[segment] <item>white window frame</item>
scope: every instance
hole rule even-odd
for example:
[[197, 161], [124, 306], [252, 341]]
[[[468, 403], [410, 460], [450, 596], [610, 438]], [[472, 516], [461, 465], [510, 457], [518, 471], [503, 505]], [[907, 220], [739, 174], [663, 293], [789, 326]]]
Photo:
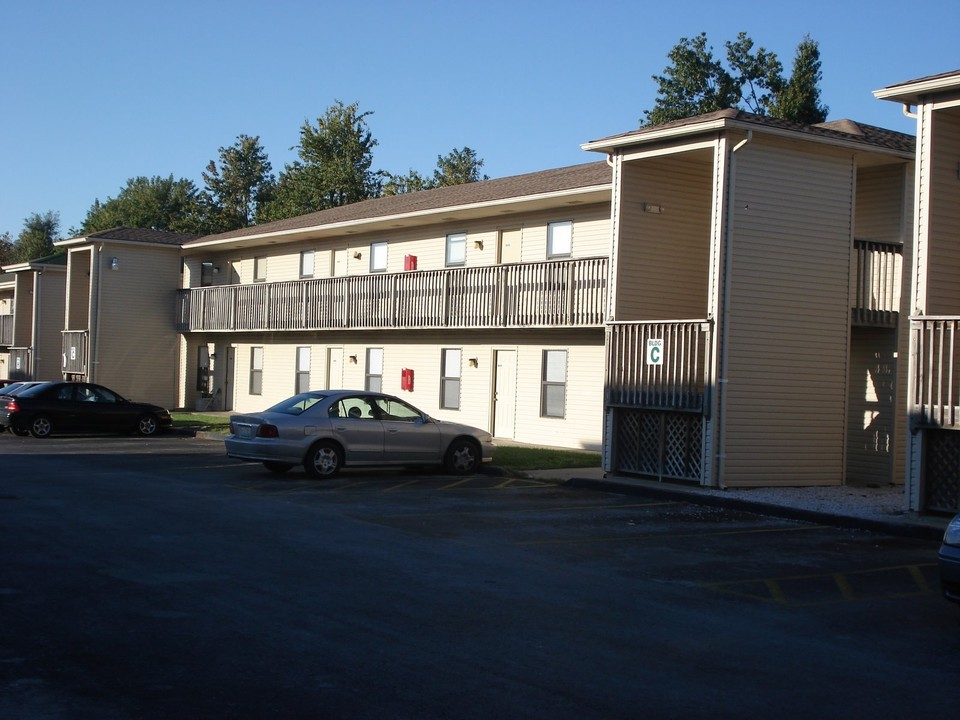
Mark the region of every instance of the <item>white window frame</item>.
[[440, 394], [439, 407], [444, 409], [459, 410], [461, 397], [462, 365], [462, 348], [443, 348], [441, 351]]
[[312, 250], [305, 250], [300, 253], [300, 278], [313, 278], [315, 271], [315, 251], [311, 249]]
[[465, 232], [447, 234], [446, 239], [445, 266], [450, 267], [463, 266], [466, 262], [466, 254], [467, 236]]
[[380, 272], [386, 272], [387, 268], [387, 261], [388, 243], [385, 241], [375, 242], [370, 244], [370, 264], [369, 269], [371, 273]]
[[569, 355], [567, 350], [550, 349], [552, 350], [543, 350], [542, 361], [541, 400], [541, 417], [550, 418], [565, 418], [567, 371]]
[[311, 358], [311, 348], [308, 346], [298, 346], [296, 350], [295, 392], [295, 394], [299, 394], [303, 392], [307, 392], [310, 388]]
[[568, 220], [549, 223], [547, 229], [547, 258], [571, 257], [572, 253], [573, 222]]
[[384, 352], [382, 348], [367, 348], [366, 352], [365, 381], [365, 390], [372, 392], [382, 392]]
[[253, 282], [265, 282], [267, 277], [267, 256], [257, 256], [253, 258]]
[[249, 395], [254, 396], [259, 396], [263, 394], [263, 390], [262, 386], [263, 380], [264, 354], [264, 348], [260, 346], [251, 347], [250, 362]]

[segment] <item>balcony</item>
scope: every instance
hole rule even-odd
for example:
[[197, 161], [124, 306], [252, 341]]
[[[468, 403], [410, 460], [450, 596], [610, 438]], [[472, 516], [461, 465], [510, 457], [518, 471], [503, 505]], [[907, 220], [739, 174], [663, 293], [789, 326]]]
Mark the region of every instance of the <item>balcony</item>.
[[[711, 364], [712, 323], [707, 320], [676, 320], [678, 321], [622, 322], [609, 324], [607, 343], [607, 359], [606, 406], [710, 414], [710, 387], [707, 377]], [[651, 347], [660, 348], [651, 352]]]
[[0, 315], [0, 346], [8, 347], [13, 344], [13, 323], [14, 317], [11, 313], [7, 315]]
[[178, 291], [177, 332], [284, 330], [496, 328], [559, 327], [600, 327], [604, 324], [608, 263], [606, 257], [576, 260], [383, 274], [184, 289]]
[[911, 375], [908, 388], [909, 393], [908, 410], [912, 427], [960, 429], [960, 347], [958, 333], [960, 326], [960, 317], [937, 317], [911, 318]]
[[896, 327], [898, 318], [901, 295], [902, 260], [902, 245], [898, 243], [889, 243], [860, 240], [854, 240], [854, 296], [851, 322], [856, 326], [887, 327]]

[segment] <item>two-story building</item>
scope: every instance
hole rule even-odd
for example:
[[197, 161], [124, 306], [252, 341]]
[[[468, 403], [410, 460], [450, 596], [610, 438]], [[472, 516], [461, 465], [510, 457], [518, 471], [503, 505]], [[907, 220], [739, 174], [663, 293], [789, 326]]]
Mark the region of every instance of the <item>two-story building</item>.
[[60, 331], [63, 319], [66, 255], [58, 254], [26, 262], [5, 265], [0, 288], [0, 376], [21, 380], [44, 380], [60, 378]]
[[912, 137], [845, 120], [806, 127], [731, 109], [589, 142], [584, 149], [605, 153], [613, 167], [612, 239], [609, 259], [604, 464], [608, 471], [679, 480], [715, 487], [835, 485], [900, 482], [904, 454], [902, 406], [906, 336], [899, 318], [907, 313], [901, 290], [910, 257], [910, 216], [914, 143]]
[[179, 336], [172, 316], [181, 275], [180, 245], [197, 236], [147, 229], [116, 228], [56, 242], [64, 250], [66, 283], [60, 290], [60, 310], [58, 322], [57, 377], [103, 384], [129, 398], [175, 408], [178, 400]]
[[911, 216], [917, 257], [909, 283], [909, 381], [905, 404], [909, 433], [906, 491], [910, 509], [935, 512], [955, 512], [960, 509], [960, 289], [960, 70], [895, 84], [874, 92], [875, 97], [900, 103], [906, 114], [917, 118], [917, 149], [915, 201]]
[[399, 394], [433, 415], [490, 429], [497, 437], [550, 445], [599, 449], [602, 441], [605, 313], [609, 256], [611, 168], [602, 162], [376, 199], [188, 242], [183, 246], [184, 283], [179, 295], [178, 329], [183, 335], [181, 405], [257, 411], [301, 390], [343, 387], [362, 388]]

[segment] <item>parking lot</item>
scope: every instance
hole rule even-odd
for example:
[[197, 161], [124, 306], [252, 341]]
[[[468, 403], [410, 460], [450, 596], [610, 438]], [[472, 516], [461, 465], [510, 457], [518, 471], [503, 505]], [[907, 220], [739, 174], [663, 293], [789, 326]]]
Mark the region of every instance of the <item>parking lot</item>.
[[0, 436], [0, 611], [6, 630], [0, 638], [0, 716], [92, 718], [232, 717], [529, 718], [741, 717], [748, 713], [792, 717], [947, 716], [955, 712], [959, 681], [960, 611], [938, 596], [934, 543], [842, 529], [675, 501], [584, 490], [502, 475], [491, 469], [465, 479], [434, 471], [345, 471], [333, 481], [314, 481], [296, 470], [282, 476], [226, 458], [220, 442], [183, 437], [67, 437], [42, 440]]

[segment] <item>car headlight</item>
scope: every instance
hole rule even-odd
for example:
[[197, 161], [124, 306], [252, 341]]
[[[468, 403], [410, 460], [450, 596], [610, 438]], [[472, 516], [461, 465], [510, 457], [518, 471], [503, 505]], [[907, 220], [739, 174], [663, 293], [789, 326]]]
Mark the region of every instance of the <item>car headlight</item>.
[[943, 543], [946, 544], [956, 546], [960, 546], [960, 514], [957, 514], [949, 524], [944, 535]]

